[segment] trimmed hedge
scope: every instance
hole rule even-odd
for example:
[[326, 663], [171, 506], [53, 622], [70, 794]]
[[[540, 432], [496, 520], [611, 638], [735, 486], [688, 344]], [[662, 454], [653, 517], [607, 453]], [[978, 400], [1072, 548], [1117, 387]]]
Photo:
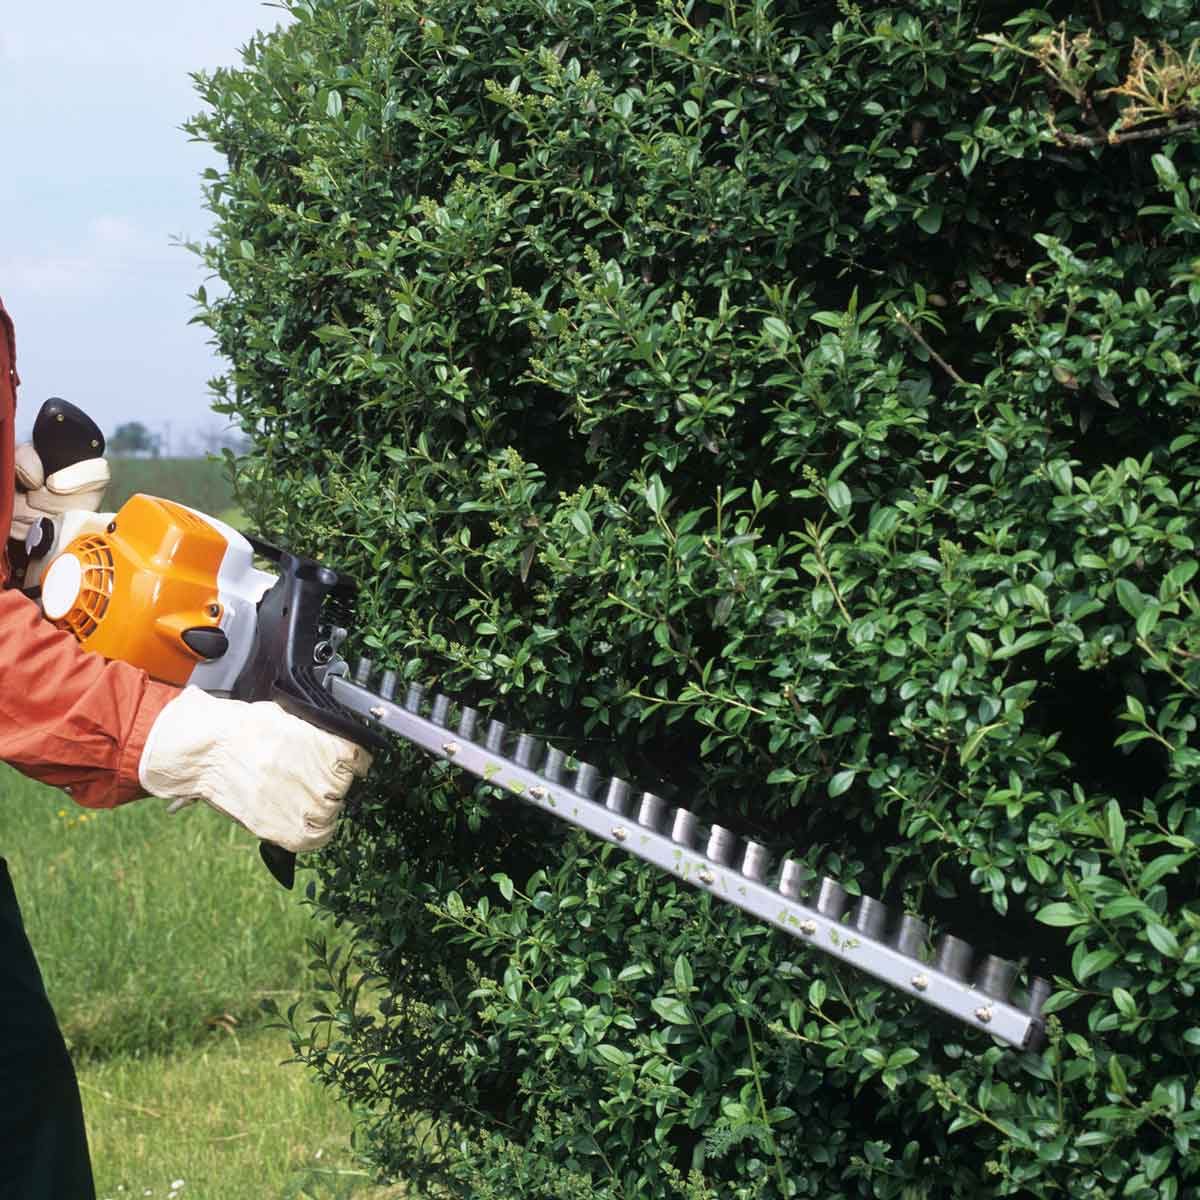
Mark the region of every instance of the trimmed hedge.
[[[553, 0], [288, 0], [294, 23], [248, 47], [243, 68], [198, 79], [209, 111], [192, 125], [229, 163], [207, 181], [216, 230], [205, 256], [228, 290], [199, 304], [231, 369], [220, 402], [255, 439], [237, 481], [258, 526], [361, 577], [356, 650], [477, 703], [738, 830], [1056, 980], [1047, 1048], [1020, 1055], [905, 999], [403, 747], [388, 755], [320, 868], [319, 904], [357, 932], [354, 962], [329, 961], [330, 1008], [295, 1044], [320, 1075], [362, 1108], [366, 1148], [379, 1169], [436, 1193], [481, 1197], [1185, 1197], [1199, 1187], [1196, 985], [1200, 975], [1196, 718], [1200, 679], [1195, 556], [1200, 383], [1199, 26], [1191, 0], [1111, 0], [1025, 11], [1017, 4]], [[385, 996], [378, 1008], [359, 993], [363, 973]]]

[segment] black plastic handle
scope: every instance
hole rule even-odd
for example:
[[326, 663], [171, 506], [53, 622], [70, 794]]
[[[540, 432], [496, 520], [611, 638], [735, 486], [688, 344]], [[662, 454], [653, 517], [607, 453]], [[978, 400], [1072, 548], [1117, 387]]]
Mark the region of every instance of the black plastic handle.
[[[358, 587], [351, 578], [307, 558], [292, 554], [264, 540], [248, 538], [255, 552], [276, 566], [279, 578], [259, 603], [255, 635], [250, 655], [231, 692], [233, 698], [249, 701], [272, 700], [287, 712], [318, 727], [370, 749], [381, 749], [387, 741], [365, 725], [359, 717], [335, 702], [322, 684], [323, 646], [330, 632], [323, 619], [326, 600], [348, 602]], [[295, 853], [264, 841], [259, 848], [264, 862], [278, 882], [289, 889], [294, 885]]]
[[32, 435], [32, 443], [40, 458], [47, 476], [78, 463], [103, 456], [105, 449], [104, 435], [96, 423], [78, 407], [61, 398], [53, 397], [44, 402], [35, 420]]
[[[103, 456], [105, 449], [104, 435], [94, 421], [78, 407], [58, 397], [52, 397], [44, 402], [35, 419], [32, 434], [32, 442], [47, 476], [83, 461]], [[27, 540], [8, 539], [8, 557], [13, 585], [23, 584], [26, 568], [30, 562], [45, 556], [53, 546], [55, 526], [52, 520], [46, 518], [33, 527]]]

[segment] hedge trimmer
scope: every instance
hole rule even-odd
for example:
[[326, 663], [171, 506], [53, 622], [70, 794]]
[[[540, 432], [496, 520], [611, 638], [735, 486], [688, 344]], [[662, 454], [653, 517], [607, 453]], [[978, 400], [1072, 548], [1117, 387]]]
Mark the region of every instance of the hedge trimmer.
[[[156, 679], [250, 701], [268, 699], [323, 728], [377, 749], [396, 736], [776, 927], [795, 938], [1018, 1048], [1034, 1046], [1042, 1033], [1041, 1008], [1051, 988], [1037, 977], [1019, 999], [1012, 998], [1017, 968], [1002, 958], [988, 955], [974, 968], [972, 947], [950, 933], [931, 946], [927, 922], [909, 912], [894, 917], [877, 898], [852, 896], [833, 878], [817, 879], [804, 862], [789, 857], [772, 866], [767, 848], [718, 825], [704, 826], [692, 811], [612, 777], [525, 732], [515, 732], [451, 697], [411, 683], [399, 694], [397, 675], [362, 658], [352, 669], [339, 653], [354, 583], [330, 568], [240, 533], [225, 523], [169, 500], [136, 494], [117, 513], [66, 518], [52, 543], [26, 582], [38, 579], [44, 613], [89, 650], [142, 667]], [[264, 842], [263, 859], [283, 886], [293, 886], [294, 855]], [[67, 405], [69, 422], [89, 422], [82, 444], [94, 445], [99, 432], [79, 410]], [[272, 572], [256, 566], [256, 556], [272, 564]]]

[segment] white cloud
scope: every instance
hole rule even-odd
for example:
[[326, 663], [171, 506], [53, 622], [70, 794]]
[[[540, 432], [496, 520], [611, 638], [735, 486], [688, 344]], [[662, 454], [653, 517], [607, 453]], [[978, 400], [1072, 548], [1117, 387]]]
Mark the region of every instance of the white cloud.
[[92, 299], [137, 287], [136, 279], [166, 273], [177, 276], [193, 289], [199, 282], [200, 266], [197, 259], [181, 246], [173, 245], [166, 234], [146, 228], [129, 218], [117, 215], [102, 215], [87, 220], [82, 238], [72, 245], [56, 244], [18, 254], [0, 253], [0, 276], [8, 293], [42, 299]]

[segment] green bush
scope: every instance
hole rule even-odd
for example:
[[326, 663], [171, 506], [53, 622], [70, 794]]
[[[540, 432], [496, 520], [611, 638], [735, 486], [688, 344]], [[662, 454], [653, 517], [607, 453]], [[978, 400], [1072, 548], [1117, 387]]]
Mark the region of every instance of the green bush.
[[[1113, 0], [1027, 11], [1005, 1], [620, 3], [592, 0], [290, 0], [294, 24], [249, 46], [243, 68], [199, 80], [210, 111], [192, 125], [228, 159], [207, 181], [216, 230], [205, 256], [229, 292], [199, 302], [232, 369], [222, 404], [256, 440], [238, 478], [256, 522], [362, 578], [356, 648], [424, 683], [444, 687], [742, 832], [1055, 979], [1046, 1049], [1020, 1055], [800, 948], [748, 919], [402, 748], [389, 755], [322, 867], [318, 902], [356, 930], [356, 962], [329, 961], [329, 1014], [296, 1040], [317, 1071], [362, 1107], [369, 1151], [381, 1170], [456, 1196], [651, 1197], [1186, 1196], [1200, 1186], [1199, 1024], [1190, 1011], [1200, 970], [1196, 715], [1200, 678], [1196, 567], [1200, 255], [1200, 29], [1191, 0]], [[378, 1011], [357, 999], [362, 968], [386, 993]]]

